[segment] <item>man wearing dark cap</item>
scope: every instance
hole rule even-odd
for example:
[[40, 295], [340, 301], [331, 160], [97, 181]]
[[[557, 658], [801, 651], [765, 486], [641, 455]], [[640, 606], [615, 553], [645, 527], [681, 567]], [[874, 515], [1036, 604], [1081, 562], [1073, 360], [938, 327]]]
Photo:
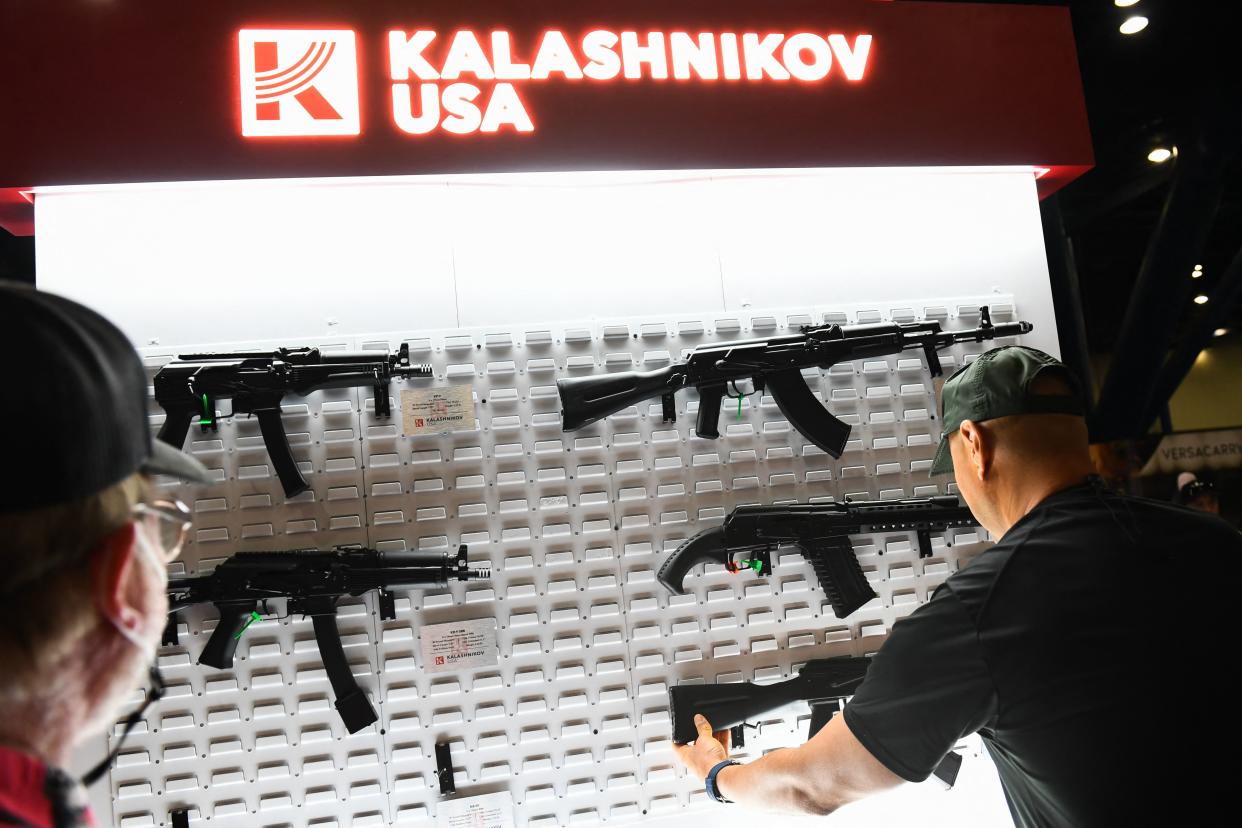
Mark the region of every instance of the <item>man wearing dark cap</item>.
[[729, 764], [727, 734], [712, 735], [711, 724], [696, 717], [701, 737], [678, 754], [712, 797], [771, 809], [823, 813], [901, 782], [925, 780], [959, 739], [978, 731], [996, 764], [1012, 816], [1018, 826], [1191, 824], [1195, 811], [1221, 801], [1225, 763], [1199, 755], [1193, 739], [1209, 733], [1226, 746], [1238, 735], [1236, 701], [1220, 675], [1222, 655], [1236, 648], [1238, 623], [1220, 586], [1237, 589], [1242, 538], [1224, 522], [1164, 503], [1114, 494], [1092, 473], [1083, 404], [1077, 383], [1062, 363], [1035, 349], [1011, 345], [985, 353], [950, 377], [943, 387], [943, 432], [931, 474], [954, 473], [960, 494], [996, 543], [941, 585], [926, 604], [896, 624], [870, 666], [866, 679], [843, 711], [801, 748], [773, 752], [747, 765]]
[[[188, 508], [160, 490], [157, 474], [197, 483], [211, 482], [207, 470], [192, 458], [150, 437], [147, 415], [147, 378], [138, 354], [119, 330], [100, 315], [72, 301], [23, 286], [0, 282], [0, 354], [4, 354], [0, 431], [6, 441], [4, 474], [0, 476], [0, 825], [62, 828], [96, 824], [87, 806], [83, 786], [64, 772], [76, 745], [112, 726], [124, 701], [152, 670], [150, 700], [162, 687], [152, 664], [167, 612], [166, 564], [176, 557], [190, 525]], [[87, 780], [107, 771], [104, 762]]]

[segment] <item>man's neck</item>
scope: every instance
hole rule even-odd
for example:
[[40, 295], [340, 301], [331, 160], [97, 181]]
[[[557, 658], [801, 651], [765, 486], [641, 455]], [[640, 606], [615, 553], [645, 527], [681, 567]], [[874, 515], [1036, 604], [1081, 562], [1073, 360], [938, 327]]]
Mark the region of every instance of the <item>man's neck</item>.
[[0, 745], [26, 752], [55, 767], [67, 767], [75, 744], [84, 722], [72, 704], [65, 703], [66, 695], [57, 693], [58, 698], [42, 697], [23, 703], [9, 703], [6, 707], [4, 716], [0, 723]]
[[108, 721], [99, 716], [111, 716], [118, 693], [115, 672], [125, 669], [124, 660], [128, 649], [116, 646], [117, 636], [100, 626], [60, 660], [44, 666], [41, 679], [32, 685], [38, 689], [22, 698], [6, 700], [0, 723], [0, 744], [25, 751], [56, 767], [68, 767], [75, 747], [86, 737], [101, 731]]
[[1003, 530], [997, 540], [1005, 534], [1020, 520], [1051, 495], [1084, 482], [1094, 471], [1089, 465], [1082, 465], [1074, 468], [1036, 471], [1030, 470], [1017, 478], [1020, 482], [1013, 486], [998, 502], [999, 516], [1004, 523]]

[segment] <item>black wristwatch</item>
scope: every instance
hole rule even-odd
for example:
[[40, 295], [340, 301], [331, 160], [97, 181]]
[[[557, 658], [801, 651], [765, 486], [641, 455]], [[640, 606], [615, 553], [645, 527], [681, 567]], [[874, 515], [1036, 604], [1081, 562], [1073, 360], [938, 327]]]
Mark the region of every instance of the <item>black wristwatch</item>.
[[716, 784], [716, 778], [719, 772], [724, 768], [728, 766], [742, 764], [736, 761], [727, 759], [718, 763], [710, 769], [705, 780], [705, 786], [708, 796], [715, 801], [724, 804], [731, 804], [732, 800], [726, 799], [720, 792]]

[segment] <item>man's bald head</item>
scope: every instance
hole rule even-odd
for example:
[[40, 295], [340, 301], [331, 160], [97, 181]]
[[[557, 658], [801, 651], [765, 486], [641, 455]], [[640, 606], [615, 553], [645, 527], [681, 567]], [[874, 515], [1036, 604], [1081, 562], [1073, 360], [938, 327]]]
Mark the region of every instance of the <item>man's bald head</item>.
[[[1036, 491], [1045, 495], [1078, 481], [1092, 473], [1086, 422], [1081, 415], [1037, 413], [999, 417], [979, 422], [966, 419], [948, 439], [958, 489], [980, 522], [995, 536], [1000, 537], [1025, 510], [1017, 511]], [[1075, 397], [1076, 391], [1062, 372], [1045, 371], [1032, 380], [1028, 393], [1043, 397]]]

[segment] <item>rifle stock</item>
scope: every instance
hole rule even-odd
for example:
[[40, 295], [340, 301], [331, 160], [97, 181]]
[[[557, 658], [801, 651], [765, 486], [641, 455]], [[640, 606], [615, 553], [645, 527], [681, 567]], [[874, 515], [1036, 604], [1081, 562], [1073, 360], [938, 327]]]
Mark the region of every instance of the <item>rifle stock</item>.
[[693, 719], [694, 714], [702, 714], [716, 731], [732, 728], [798, 701], [818, 703], [831, 699], [838, 700], [852, 694], [862, 682], [870, 662], [868, 658], [842, 657], [807, 662], [797, 675], [785, 681], [761, 686], [750, 682], [708, 685], [677, 685], [669, 689], [670, 713], [674, 743], [683, 744], [694, 740], [697, 734]]
[[717, 526], [699, 532], [686, 541], [672, 554], [668, 556], [657, 572], [657, 580], [672, 593], [680, 595], [685, 594], [684, 579], [689, 571], [700, 564], [717, 563], [724, 565], [729, 563], [730, 550], [725, 543], [724, 526]]
[[570, 431], [586, 426], [628, 407], [672, 392], [678, 389], [679, 365], [647, 372], [624, 372], [557, 380], [557, 388], [562, 404], [563, 430]]
[[[696, 740], [695, 714], [704, 715], [714, 731], [732, 729], [800, 701], [807, 702], [812, 710], [807, 739], [813, 738], [841, 709], [841, 702], [854, 694], [864, 681], [871, 659], [863, 657], [841, 657], [812, 660], [803, 665], [797, 675], [785, 681], [761, 686], [750, 682], [707, 685], [680, 684], [669, 688], [669, 706], [673, 742], [679, 745]], [[962, 763], [961, 756], [950, 750], [933, 771], [933, 775], [947, 788], [953, 787]]]

